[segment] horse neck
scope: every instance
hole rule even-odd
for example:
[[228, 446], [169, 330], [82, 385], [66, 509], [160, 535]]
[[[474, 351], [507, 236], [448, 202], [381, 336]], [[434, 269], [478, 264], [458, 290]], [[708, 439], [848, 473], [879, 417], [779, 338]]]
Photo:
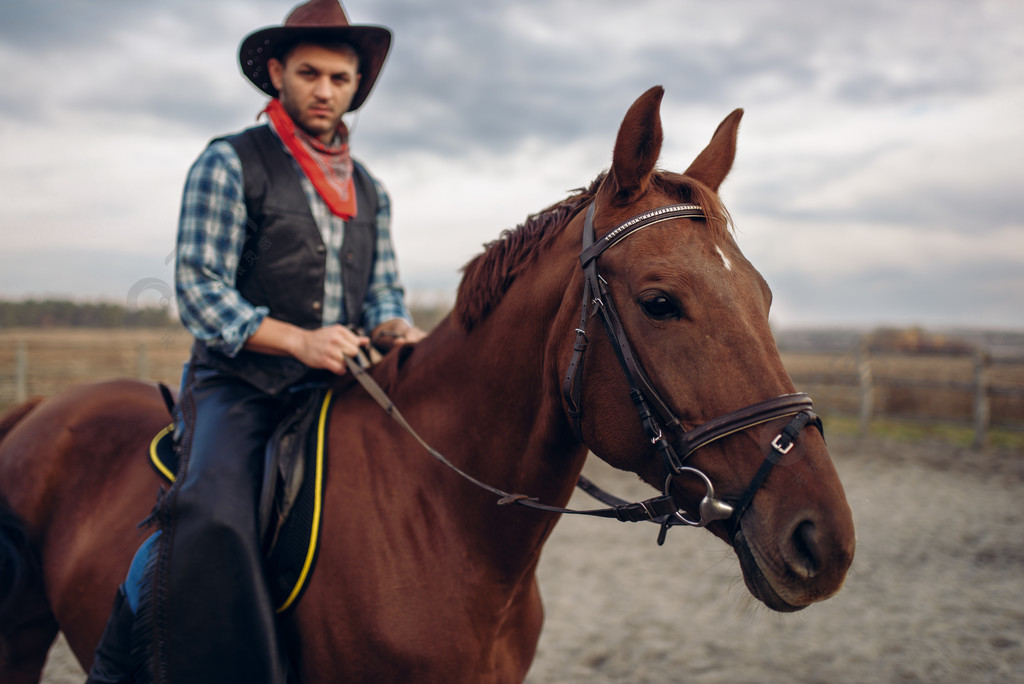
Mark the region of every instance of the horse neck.
[[[556, 361], [559, 344], [570, 329], [551, 325], [565, 310], [566, 292], [572, 280], [575, 253], [562, 255], [555, 246], [517, 278], [494, 311], [468, 332], [449, 316], [411, 355], [395, 401], [412, 424], [424, 426], [424, 438], [458, 466], [482, 481], [509, 492], [525, 494], [552, 505], [565, 505], [572, 492], [586, 453], [570, 427], [562, 407]], [[499, 509], [496, 497], [450, 473], [439, 481], [479, 547], [491, 547], [512, 570], [533, 562], [557, 517], [514, 506]]]

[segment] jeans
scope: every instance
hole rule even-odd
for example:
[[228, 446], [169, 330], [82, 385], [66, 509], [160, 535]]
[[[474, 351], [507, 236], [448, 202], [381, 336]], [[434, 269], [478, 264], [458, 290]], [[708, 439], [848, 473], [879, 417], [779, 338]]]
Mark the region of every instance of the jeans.
[[157, 681], [187, 684], [242, 682], [249, 684], [285, 684], [287, 669], [277, 630], [274, 607], [266, 585], [258, 529], [258, 507], [265, 448], [290, 395], [268, 395], [236, 377], [206, 368], [192, 368], [180, 399], [187, 431], [182, 441], [184, 451], [176, 482], [161, 504], [158, 516], [162, 532], [145, 582], [151, 589], [141, 597], [139, 618], [153, 629], [152, 655]]

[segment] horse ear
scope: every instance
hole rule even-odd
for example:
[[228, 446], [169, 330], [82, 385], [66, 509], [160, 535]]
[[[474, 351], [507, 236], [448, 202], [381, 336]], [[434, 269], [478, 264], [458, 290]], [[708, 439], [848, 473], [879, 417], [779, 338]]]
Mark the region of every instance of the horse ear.
[[628, 202], [644, 192], [660, 153], [663, 135], [659, 111], [664, 92], [662, 86], [656, 86], [641, 95], [628, 110], [620, 127], [613, 152], [613, 161], [610, 175], [615, 201]]
[[735, 157], [738, 127], [743, 114], [743, 109], [736, 109], [720, 123], [707, 147], [700, 154], [683, 174], [702, 182], [716, 192], [729, 173]]

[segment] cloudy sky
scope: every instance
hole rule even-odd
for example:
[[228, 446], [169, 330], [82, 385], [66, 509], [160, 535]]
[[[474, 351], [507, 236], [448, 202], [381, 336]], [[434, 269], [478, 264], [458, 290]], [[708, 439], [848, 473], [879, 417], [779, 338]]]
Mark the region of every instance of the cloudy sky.
[[[585, 184], [608, 165], [617, 127], [630, 103], [653, 84], [665, 85], [663, 169], [683, 170], [707, 141], [718, 122], [735, 107], [746, 108], [736, 164], [721, 192], [736, 221], [738, 242], [774, 288], [776, 326], [909, 324], [1024, 329], [1024, 4], [1017, 0], [629, 0], [347, 0], [352, 22], [386, 24], [396, 33], [393, 50], [377, 88], [352, 124], [354, 152], [382, 179], [393, 197], [396, 241], [404, 280], [414, 299], [451, 298], [463, 264], [501, 231]], [[7, 81], [0, 96], [0, 299], [45, 295], [152, 304], [168, 291], [179, 199], [185, 172], [208, 139], [250, 125], [264, 100], [239, 74], [235, 54], [241, 37], [256, 28], [281, 22], [291, 7], [289, 0], [14, 0], [0, 4], [0, 57]]]

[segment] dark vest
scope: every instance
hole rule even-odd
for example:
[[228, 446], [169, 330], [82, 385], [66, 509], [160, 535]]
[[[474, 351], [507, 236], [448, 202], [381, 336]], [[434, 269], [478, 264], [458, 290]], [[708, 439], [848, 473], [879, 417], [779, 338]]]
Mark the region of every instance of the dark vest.
[[[312, 215], [297, 171], [277, 136], [266, 124], [223, 138], [233, 146], [241, 162], [248, 219], [247, 234], [236, 276], [236, 288], [244, 299], [256, 306], [267, 306], [271, 317], [308, 329], [318, 329], [323, 323], [321, 310], [326, 269], [327, 250]], [[372, 181], [364, 169], [356, 162], [354, 177], [357, 201], [357, 216], [346, 222], [341, 255], [344, 312], [348, 323], [357, 326], [362, 323], [363, 305], [373, 269], [377, 235], [376, 220], [378, 197]], [[314, 373], [295, 359], [242, 350], [232, 359], [198, 341], [193, 348], [192, 362], [240, 376], [263, 391], [274, 394]]]

